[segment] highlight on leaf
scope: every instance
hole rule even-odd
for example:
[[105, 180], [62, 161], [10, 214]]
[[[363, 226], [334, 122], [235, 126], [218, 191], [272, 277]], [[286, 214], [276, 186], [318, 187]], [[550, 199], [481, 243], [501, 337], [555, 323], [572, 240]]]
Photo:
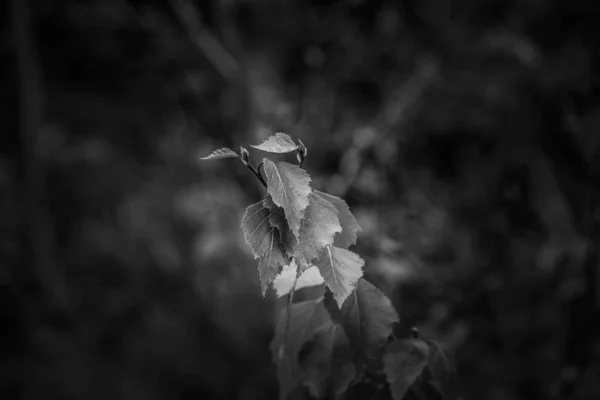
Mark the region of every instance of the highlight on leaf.
[[266, 158], [263, 161], [267, 184], [267, 190], [275, 204], [283, 208], [287, 221], [292, 232], [297, 238], [299, 237], [301, 221], [304, 217], [305, 211], [309, 203], [309, 195], [312, 190], [310, 186], [311, 179], [306, 171], [294, 165], [284, 162], [273, 162]]
[[335, 206], [338, 211], [338, 216], [342, 229], [342, 231], [336, 234], [333, 243], [336, 247], [344, 248], [346, 249], [355, 244], [357, 240], [357, 233], [362, 230], [354, 216], [351, 212], [346, 202], [340, 198], [320, 191], [315, 190], [314, 192], [324, 199]]
[[391, 393], [394, 400], [402, 400], [410, 388], [421, 375], [428, 363], [429, 351], [429, 346], [422, 339], [406, 339], [393, 342], [386, 347], [383, 359], [385, 376], [390, 386]]
[[364, 260], [355, 253], [348, 250], [332, 246], [327, 246], [323, 252], [321, 257], [314, 263], [319, 269], [324, 279], [325, 283], [331, 291], [339, 307], [341, 306], [356, 287], [359, 280], [363, 273], [362, 268], [364, 264]]
[[207, 156], [206, 157], [202, 157], [199, 159], [204, 160], [216, 159], [231, 158], [239, 158], [239, 155], [231, 149], [223, 147], [214, 151]]
[[286, 153], [294, 151], [299, 147], [288, 135], [284, 133], [278, 132], [268, 138], [262, 143], [259, 145], [250, 145], [255, 148], [266, 152], [277, 153]]
[[303, 259], [306, 264], [310, 264], [314, 260], [318, 258], [326, 246], [332, 245], [334, 241], [334, 236], [342, 230], [338, 217], [338, 211], [334, 206], [320, 195], [313, 192], [309, 196], [309, 204], [306, 209], [304, 218], [301, 224], [300, 237], [296, 247], [293, 250], [293, 256]]
[[264, 295], [268, 286], [277, 276], [281, 267], [287, 264], [287, 258], [281, 245], [279, 234], [276, 229], [269, 224], [270, 210], [264, 206], [262, 201], [252, 205], [247, 208], [242, 220], [242, 228], [246, 242], [251, 246], [254, 257], [260, 259], [258, 268], [260, 277], [262, 293]]
[[[294, 259], [290, 264], [283, 267], [283, 269], [273, 282], [273, 287], [275, 290], [278, 297], [282, 297], [290, 293], [295, 280], [298, 267]], [[304, 288], [322, 285], [324, 281], [317, 267], [313, 266], [309, 266], [297, 280], [295, 290], [298, 290]]]

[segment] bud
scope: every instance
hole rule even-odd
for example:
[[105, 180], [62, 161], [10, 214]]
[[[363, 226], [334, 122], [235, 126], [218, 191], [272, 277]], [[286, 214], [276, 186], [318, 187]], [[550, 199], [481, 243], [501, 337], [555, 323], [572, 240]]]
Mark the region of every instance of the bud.
[[307, 154], [307, 149], [300, 139], [298, 139], [298, 141], [300, 144], [297, 149], [297, 159], [300, 165], [302, 165], [305, 158], [306, 158]]
[[418, 328], [414, 326], [411, 329], [411, 337], [415, 339], [418, 339], [420, 333]]
[[244, 147], [240, 146], [240, 151], [241, 155], [240, 157], [244, 165], [248, 166], [250, 162], [249, 159], [249, 153]]

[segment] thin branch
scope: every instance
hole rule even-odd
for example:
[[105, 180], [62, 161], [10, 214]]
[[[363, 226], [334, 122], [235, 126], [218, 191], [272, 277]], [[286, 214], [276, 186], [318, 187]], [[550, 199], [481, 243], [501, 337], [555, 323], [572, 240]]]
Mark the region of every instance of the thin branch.
[[[267, 186], [266, 182], [260, 172], [259, 169], [255, 169], [250, 163], [247, 163], [246, 165], [253, 173], [266, 189], [267, 187]], [[260, 164], [259, 167], [260, 169]]]
[[298, 280], [301, 274], [301, 269], [299, 265], [297, 265], [297, 269], [296, 274], [289, 296], [287, 304], [285, 317], [286, 317], [285, 323], [284, 334], [284, 346], [287, 346], [287, 341], [291, 324], [292, 310], [294, 295]]
[[431, 86], [438, 74], [438, 65], [436, 60], [428, 57], [423, 57], [417, 69], [409, 79], [392, 92], [382, 110], [374, 117], [372, 121], [361, 129], [356, 130], [353, 139], [353, 143], [342, 156], [338, 172], [333, 176], [330, 183], [331, 191], [339, 196], [344, 196], [352, 186], [363, 168], [364, 155], [379, 144], [384, 143], [384, 139], [393, 132], [398, 131], [407, 120], [407, 114], [415, 107], [425, 91]]
[[195, 6], [188, 0], [169, 0], [173, 10], [188, 33], [191, 39], [206, 58], [222, 76], [226, 81], [234, 81], [239, 79], [241, 75], [241, 67], [234, 57], [225, 48], [219, 40], [208, 30], [201, 25], [201, 17], [199, 12]]

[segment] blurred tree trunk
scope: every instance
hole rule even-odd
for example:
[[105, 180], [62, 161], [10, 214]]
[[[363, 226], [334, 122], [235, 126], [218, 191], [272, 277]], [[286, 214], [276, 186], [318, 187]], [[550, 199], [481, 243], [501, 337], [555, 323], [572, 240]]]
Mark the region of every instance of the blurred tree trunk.
[[44, 207], [44, 170], [39, 158], [41, 129], [43, 125], [44, 94], [41, 69], [34, 41], [29, 5], [27, 0], [13, 0], [11, 6], [18, 81], [18, 105], [19, 111], [18, 120], [20, 144], [21, 206], [21, 216], [23, 220], [21, 236], [21, 253], [25, 276], [32, 274], [36, 289], [41, 291], [43, 304], [54, 306], [64, 311], [67, 303], [67, 291], [63, 275], [57, 267], [53, 259], [52, 235], [50, 218]]

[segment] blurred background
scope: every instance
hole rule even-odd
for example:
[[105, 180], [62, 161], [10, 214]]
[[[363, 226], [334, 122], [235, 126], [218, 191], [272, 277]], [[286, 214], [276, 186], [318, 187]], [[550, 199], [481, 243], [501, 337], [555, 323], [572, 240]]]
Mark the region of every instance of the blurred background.
[[[414, 325], [446, 350], [455, 370], [453, 384], [464, 400], [565, 399], [600, 399], [599, 199], [600, 185], [600, 32], [593, 2], [581, 0], [336, 0], [146, 0], [10, 0], [0, 4], [0, 95], [1, 285], [0, 397], [4, 399], [275, 399], [278, 385], [268, 346], [273, 334], [275, 295], [260, 296], [257, 267], [239, 227], [245, 207], [258, 201], [265, 190], [237, 160], [197, 161], [217, 147], [256, 144], [279, 130], [301, 139], [309, 149], [305, 167], [313, 177], [313, 187], [345, 198], [363, 228], [356, 250], [367, 260], [365, 275], [391, 298], [402, 319], [397, 333], [402, 336]], [[255, 163], [264, 154], [251, 153]]]

